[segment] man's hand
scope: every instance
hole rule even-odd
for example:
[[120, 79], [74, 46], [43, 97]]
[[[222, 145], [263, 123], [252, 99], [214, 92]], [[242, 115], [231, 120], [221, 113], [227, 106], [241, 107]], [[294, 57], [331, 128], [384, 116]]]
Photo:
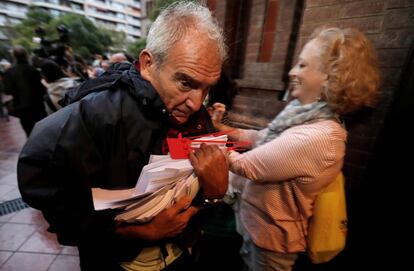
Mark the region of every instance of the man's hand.
[[156, 216], [155, 216], [153, 220], [145, 224], [129, 224], [117, 227], [115, 231], [119, 235], [131, 238], [136, 238], [149, 241], [153, 241], [176, 236], [182, 232], [187, 225], [190, 218], [198, 212], [198, 207], [190, 206], [192, 199], [189, 197], [183, 197], [171, 207], [164, 210]]
[[203, 143], [199, 149], [195, 150], [195, 152], [190, 154], [190, 161], [194, 168], [199, 181], [200, 185], [202, 189], [204, 198], [209, 199], [215, 199], [222, 198], [227, 191], [228, 183], [228, 166], [226, 158], [222, 150], [221, 150], [215, 145], [207, 145]]
[[198, 208], [193, 206], [189, 207], [191, 203], [192, 199], [191, 197], [183, 197], [174, 205], [158, 214], [151, 222], [157, 237], [155, 240], [163, 238], [173, 237], [179, 234], [184, 230], [187, 225], [190, 218], [198, 212]]

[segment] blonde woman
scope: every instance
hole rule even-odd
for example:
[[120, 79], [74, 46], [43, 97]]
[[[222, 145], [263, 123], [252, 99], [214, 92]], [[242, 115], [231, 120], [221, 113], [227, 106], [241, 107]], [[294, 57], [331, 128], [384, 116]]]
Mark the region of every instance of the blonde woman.
[[[316, 30], [301, 52], [297, 63], [290, 72], [290, 94], [293, 99], [277, 117], [265, 129], [260, 131], [239, 129], [239, 133], [234, 133], [232, 140], [248, 140], [252, 142], [252, 150], [241, 154], [234, 152], [229, 153], [230, 170], [234, 173], [244, 177], [233, 181], [232, 185], [240, 194], [236, 216], [238, 231], [243, 236], [242, 257], [251, 270], [291, 270], [299, 252], [306, 250], [307, 221], [312, 214], [313, 203], [319, 192], [332, 181], [342, 168], [345, 152], [346, 132], [340, 120], [341, 115], [355, 111], [365, 106], [373, 106], [380, 84], [380, 76], [377, 66], [377, 58], [373, 47], [364, 34], [354, 29], [325, 28]], [[220, 103], [213, 106], [216, 129], [223, 131], [231, 128], [219, 122], [224, 109]]]

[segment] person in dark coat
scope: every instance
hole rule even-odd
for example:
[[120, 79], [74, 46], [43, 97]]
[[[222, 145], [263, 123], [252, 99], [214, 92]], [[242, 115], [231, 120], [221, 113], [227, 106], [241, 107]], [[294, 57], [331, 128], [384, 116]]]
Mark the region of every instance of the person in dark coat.
[[[164, 250], [164, 244], [176, 243], [179, 235], [185, 229], [189, 221], [199, 209], [191, 205], [189, 198], [183, 198], [170, 208], [163, 211], [146, 224], [120, 224], [114, 221], [117, 210], [94, 211], [91, 188], [96, 187], [107, 189], [124, 189], [134, 187], [142, 169], [148, 162], [151, 154], [163, 154], [166, 137], [182, 132], [184, 136], [203, 134], [214, 130], [203, 103], [210, 87], [218, 81], [226, 52], [221, 31], [207, 7], [196, 3], [179, 2], [165, 9], [152, 25], [148, 35], [146, 48], [141, 53], [139, 59], [140, 71], [135, 66], [139, 64], [117, 63], [101, 77], [84, 82], [79, 88], [68, 92], [61, 103], [64, 107], [37, 124], [20, 155], [18, 165], [18, 181], [23, 200], [33, 207], [41, 211], [61, 244], [78, 246], [82, 270], [141, 270], [139, 264], [146, 265], [139, 259], [141, 249], [157, 247], [164, 256], [162, 261], [155, 260], [154, 270], [191, 270], [185, 260], [187, 253], [183, 248], [176, 254]], [[200, 183], [202, 198], [211, 200], [223, 197], [228, 184], [228, 170], [225, 156], [217, 146], [207, 146], [203, 145], [197, 155], [192, 156], [191, 160]]]
[[43, 102], [43, 97], [46, 92], [46, 88], [41, 82], [41, 74], [33, 66], [29, 64], [27, 52], [23, 47], [18, 46], [13, 48], [13, 54], [16, 64], [6, 71], [4, 81], [5, 89], [5, 93], [13, 95], [13, 112], [9, 113], [19, 118], [22, 126], [27, 136], [29, 136], [36, 122], [42, 119], [46, 116], [46, 113]]

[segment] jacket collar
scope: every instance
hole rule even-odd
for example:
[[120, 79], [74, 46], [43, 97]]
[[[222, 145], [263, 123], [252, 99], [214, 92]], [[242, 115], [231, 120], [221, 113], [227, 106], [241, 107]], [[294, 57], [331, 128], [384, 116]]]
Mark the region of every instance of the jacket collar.
[[166, 107], [158, 93], [148, 80], [143, 79], [140, 73], [137, 69], [135, 65], [130, 64], [130, 67], [127, 73], [127, 76], [123, 76], [121, 80], [127, 79], [131, 87], [127, 89], [131, 95], [138, 100], [141, 105], [153, 115], [160, 117], [165, 120], [168, 120], [169, 116], [169, 113]]

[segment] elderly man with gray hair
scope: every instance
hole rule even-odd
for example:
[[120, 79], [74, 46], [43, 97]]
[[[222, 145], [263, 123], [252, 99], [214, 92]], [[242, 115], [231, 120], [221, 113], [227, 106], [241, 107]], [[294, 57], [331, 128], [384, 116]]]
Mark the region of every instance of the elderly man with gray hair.
[[[41, 210], [50, 227], [50, 231], [56, 232], [60, 244], [78, 246], [82, 270], [189, 270], [186, 250], [178, 246], [179, 236], [199, 208], [192, 206], [190, 198], [183, 198], [170, 208], [163, 211], [146, 224], [119, 224], [114, 221], [117, 210], [94, 211], [91, 188], [122, 189], [133, 188], [143, 167], [148, 163], [150, 154], [165, 154], [165, 138], [180, 133], [188, 136], [213, 132], [213, 127], [207, 112], [202, 103], [209, 90], [219, 79], [223, 62], [226, 56], [226, 49], [221, 30], [205, 5], [181, 1], [164, 9], [150, 28], [146, 47], [139, 56], [139, 63], [117, 63], [103, 76], [86, 82], [77, 89], [66, 94], [62, 109], [38, 123], [20, 155], [18, 166], [19, 187], [24, 201], [34, 208]], [[202, 151], [191, 159], [200, 183], [200, 197], [211, 200], [223, 197], [227, 189], [228, 171], [225, 155], [214, 146], [201, 146]]]

